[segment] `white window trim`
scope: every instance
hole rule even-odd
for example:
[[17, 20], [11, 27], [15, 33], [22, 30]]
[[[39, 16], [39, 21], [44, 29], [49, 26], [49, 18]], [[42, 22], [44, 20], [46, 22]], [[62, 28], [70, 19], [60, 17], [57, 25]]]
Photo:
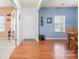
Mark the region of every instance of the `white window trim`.
[[[55, 32], [65, 32], [65, 16], [63, 15], [58, 15], [56, 16], [55, 17], [55, 28], [54, 26], [55, 30], [54, 28]], [[63, 31], [60, 30], [62, 29], [57, 29], [56, 26], [56, 24], [61, 24], [59, 25], [63, 24], [63, 30], [62, 28]], [[63, 17], [63, 22], [62, 20]]]

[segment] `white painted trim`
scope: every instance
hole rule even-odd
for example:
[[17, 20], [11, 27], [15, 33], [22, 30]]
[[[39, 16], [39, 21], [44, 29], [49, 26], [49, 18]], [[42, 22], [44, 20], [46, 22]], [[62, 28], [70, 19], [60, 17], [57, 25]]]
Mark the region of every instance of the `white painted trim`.
[[28, 40], [32, 39], [30, 40], [36, 40], [36, 38], [22, 38], [24, 41], [24, 39], [26, 40], [30, 39]]
[[42, 7], [40, 6], [43, 0], [39, 0], [39, 2], [37, 8], [38, 10]]
[[47, 40], [57, 40], [61, 39], [64, 40], [62, 39], [66, 40], [68, 38], [44, 38]]
[[10, 0], [10, 1], [15, 9], [18, 9], [14, 1], [12, 0]]

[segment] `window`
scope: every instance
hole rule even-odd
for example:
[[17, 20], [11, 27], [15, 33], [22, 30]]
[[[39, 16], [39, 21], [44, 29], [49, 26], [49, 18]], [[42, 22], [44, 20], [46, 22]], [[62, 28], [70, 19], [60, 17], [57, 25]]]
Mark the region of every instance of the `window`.
[[0, 16], [0, 32], [4, 32], [5, 30], [5, 16]]
[[55, 32], [65, 32], [65, 16], [55, 16]]

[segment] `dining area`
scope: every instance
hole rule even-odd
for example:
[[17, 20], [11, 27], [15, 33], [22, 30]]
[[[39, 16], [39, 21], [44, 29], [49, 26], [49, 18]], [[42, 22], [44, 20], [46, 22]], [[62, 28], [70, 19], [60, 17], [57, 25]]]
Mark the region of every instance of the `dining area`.
[[[66, 42], [68, 50], [69, 49], [72, 49], [74, 52], [74, 54], [78, 54], [78, 28], [66, 28], [67, 40]], [[71, 47], [72, 47], [73, 48], [71, 48]]]

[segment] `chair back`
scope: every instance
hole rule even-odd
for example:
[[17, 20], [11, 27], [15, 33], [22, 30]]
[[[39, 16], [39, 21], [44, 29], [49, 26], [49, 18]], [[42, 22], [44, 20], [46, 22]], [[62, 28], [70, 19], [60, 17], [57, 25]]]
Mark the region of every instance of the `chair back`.
[[73, 32], [79, 33], [78, 32], [78, 28], [73, 28]]
[[66, 32], [69, 33], [73, 32], [73, 28], [66, 28]]

